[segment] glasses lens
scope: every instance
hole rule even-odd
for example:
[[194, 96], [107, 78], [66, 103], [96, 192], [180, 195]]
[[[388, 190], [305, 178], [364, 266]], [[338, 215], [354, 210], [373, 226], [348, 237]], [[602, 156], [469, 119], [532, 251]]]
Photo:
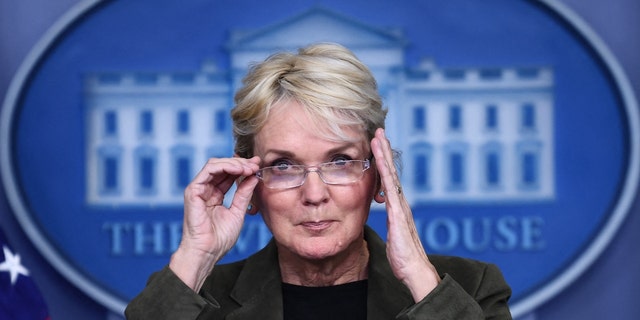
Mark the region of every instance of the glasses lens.
[[268, 188], [289, 188], [299, 186], [304, 179], [305, 171], [305, 167], [298, 165], [284, 165], [265, 167], [258, 172], [258, 176]]
[[355, 182], [362, 178], [365, 167], [365, 161], [359, 160], [342, 160], [327, 163], [320, 165], [320, 168], [324, 181], [329, 184], [347, 184]]

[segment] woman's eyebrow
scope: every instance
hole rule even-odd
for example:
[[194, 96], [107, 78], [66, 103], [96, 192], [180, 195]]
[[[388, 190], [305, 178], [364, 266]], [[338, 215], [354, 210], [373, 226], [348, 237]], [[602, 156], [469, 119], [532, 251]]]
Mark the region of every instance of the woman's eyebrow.
[[[275, 157], [283, 157], [293, 159], [297, 159], [296, 152], [292, 151], [280, 149], [267, 149], [264, 154], [262, 158]], [[344, 152], [352, 151], [360, 151], [356, 143], [346, 143], [343, 145], [338, 146], [329, 149], [324, 152], [324, 156], [329, 156]], [[364, 152], [366, 153], [366, 149]]]
[[[337, 153], [352, 151], [360, 152], [361, 151], [357, 144], [353, 143], [347, 143], [344, 145], [329, 149], [326, 153], [326, 155], [333, 155]], [[366, 153], [366, 149], [362, 151]]]
[[291, 158], [295, 158], [295, 154], [293, 152], [285, 150], [275, 149], [269, 149], [267, 150], [266, 150], [263, 156], [263, 158], [265, 158], [271, 156], [282, 157]]

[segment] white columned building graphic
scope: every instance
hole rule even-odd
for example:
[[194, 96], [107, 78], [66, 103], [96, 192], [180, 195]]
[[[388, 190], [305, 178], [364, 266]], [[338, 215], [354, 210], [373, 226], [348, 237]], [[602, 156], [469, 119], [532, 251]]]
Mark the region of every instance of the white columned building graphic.
[[230, 121], [228, 113], [231, 102], [231, 95], [227, 73], [219, 71], [206, 63], [201, 70], [190, 72], [139, 72], [105, 73], [93, 74], [86, 79], [86, 98], [87, 118], [86, 135], [87, 203], [98, 205], [175, 205], [183, 202], [183, 189], [208, 158], [232, 155], [232, 142], [230, 138]]
[[350, 48], [372, 69], [389, 112], [387, 130], [394, 148], [402, 151], [403, 185], [408, 200], [414, 205], [442, 202], [491, 202], [544, 201], [554, 199], [553, 88], [553, 69], [543, 66], [484, 66], [457, 68], [439, 68], [436, 62], [426, 59], [417, 66], [407, 66], [404, 59], [407, 40], [397, 29], [385, 29], [365, 24], [323, 8], [314, 8], [282, 22], [253, 31], [232, 31], [227, 47], [230, 64], [227, 69], [205, 61], [200, 69], [191, 71], [125, 70], [89, 73], [85, 81], [86, 134], [86, 200], [89, 205], [120, 206], [177, 206], [182, 204], [184, 188], [209, 157], [228, 157], [234, 153], [229, 112], [233, 105], [233, 95], [249, 65], [278, 50], [293, 50], [313, 42], [338, 42]]

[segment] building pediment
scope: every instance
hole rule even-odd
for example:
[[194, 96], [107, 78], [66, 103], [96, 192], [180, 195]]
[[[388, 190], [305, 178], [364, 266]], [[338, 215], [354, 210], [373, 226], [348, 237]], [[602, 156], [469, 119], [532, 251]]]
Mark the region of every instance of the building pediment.
[[404, 46], [406, 42], [405, 37], [399, 29], [384, 29], [365, 24], [351, 18], [321, 7], [314, 7], [290, 18], [263, 28], [252, 30], [232, 30], [229, 42], [227, 46], [231, 51], [254, 50], [268, 50], [284, 48], [298, 48], [314, 42], [336, 42], [352, 48], [367, 47], [397, 47]]

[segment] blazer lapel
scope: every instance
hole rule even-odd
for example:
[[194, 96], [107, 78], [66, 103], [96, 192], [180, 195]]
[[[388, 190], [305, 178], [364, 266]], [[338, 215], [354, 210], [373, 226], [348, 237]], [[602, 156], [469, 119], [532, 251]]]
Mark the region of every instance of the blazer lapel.
[[246, 264], [243, 270], [239, 276], [235, 286], [230, 295], [232, 299], [236, 300], [240, 307], [228, 315], [227, 319], [254, 319], [258, 315], [260, 319], [269, 320], [282, 320], [283, 316], [281, 280], [279, 265], [277, 259], [277, 252], [275, 244], [272, 239], [265, 249], [257, 253], [248, 259]]
[[410, 291], [398, 280], [394, 276], [387, 258], [385, 244], [381, 238], [372, 230], [367, 226], [365, 226], [365, 238], [367, 242], [370, 256], [369, 265], [368, 291], [367, 306], [367, 318], [370, 320], [379, 320], [395, 319], [398, 314], [404, 309], [414, 304]]

